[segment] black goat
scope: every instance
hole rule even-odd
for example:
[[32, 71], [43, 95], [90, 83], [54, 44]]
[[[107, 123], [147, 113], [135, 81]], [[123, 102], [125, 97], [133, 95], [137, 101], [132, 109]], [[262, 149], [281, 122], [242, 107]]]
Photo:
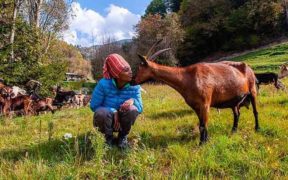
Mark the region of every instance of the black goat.
[[73, 97], [77, 94], [73, 91], [62, 91], [60, 87], [57, 87], [56, 93], [53, 103], [54, 106], [57, 106], [57, 108], [61, 108], [64, 105], [68, 103], [72, 103], [73, 99]]
[[282, 82], [279, 81], [278, 74], [269, 72], [270, 73], [255, 73], [255, 75], [257, 79], [257, 86], [259, 90], [259, 85], [264, 84], [272, 84], [272, 82], [277, 89], [285, 89], [285, 87]]

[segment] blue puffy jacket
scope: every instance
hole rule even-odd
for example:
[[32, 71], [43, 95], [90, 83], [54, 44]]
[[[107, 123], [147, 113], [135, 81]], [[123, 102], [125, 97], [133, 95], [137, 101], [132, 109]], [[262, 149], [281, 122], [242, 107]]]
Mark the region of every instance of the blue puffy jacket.
[[142, 100], [141, 93], [141, 89], [140, 85], [134, 86], [130, 86], [132, 85], [128, 84], [124, 87], [122, 89], [118, 89], [116, 85], [116, 83], [114, 79], [108, 79], [102, 78], [98, 83], [93, 92], [91, 100], [90, 107], [93, 112], [95, 112], [97, 108], [102, 107], [108, 108], [110, 111], [115, 112], [119, 109], [121, 104], [122, 104], [127, 100], [133, 98], [134, 100], [134, 104], [137, 108], [140, 114], [143, 110]]

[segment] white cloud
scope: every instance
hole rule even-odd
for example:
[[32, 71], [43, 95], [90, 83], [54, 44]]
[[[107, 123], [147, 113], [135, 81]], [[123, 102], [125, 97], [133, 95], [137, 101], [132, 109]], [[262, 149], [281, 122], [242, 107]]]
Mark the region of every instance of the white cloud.
[[140, 19], [140, 15], [134, 14], [128, 10], [122, 7], [117, 6], [112, 4], [106, 9], [107, 15], [103, 16], [95, 11], [88, 9], [82, 8], [79, 3], [75, 2], [72, 5], [72, 10], [73, 14], [70, 18], [70, 26], [68, 30], [63, 33], [63, 40], [73, 45], [90, 46], [94, 44], [100, 44], [104, 37], [110, 36], [118, 40], [130, 38], [135, 35], [133, 28], [137, 23]]

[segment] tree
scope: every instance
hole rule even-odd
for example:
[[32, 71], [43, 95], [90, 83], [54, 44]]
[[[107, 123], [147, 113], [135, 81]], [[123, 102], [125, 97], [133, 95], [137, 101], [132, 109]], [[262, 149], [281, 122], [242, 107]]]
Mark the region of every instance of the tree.
[[40, 27], [43, 33], [42, 35], [43, 37], [42, 39], [44, 40], [40, 58], [47, 53], [48, 49], [49, 49], [51, 40], [57, 36], [62, 32], [68, 28], [68, 15], [70, 11], [70, 5], [68, 1], [62, 0], [52, 0], [48, 1], [45, 1], [42, 6], [42, 10], [40, 20]]
[[183, 0], [166, 0], [166, 6], [167, 6], [169, 11], [172, 12], [178, 12], [180, 10], [181, 4]]
[[285, 18], [286, 28], [288, 28], [288, 1], [287, 0], [283, 0], [283, 5], [285, 13]]
[[230, 0], [231, 4], [232, 4], [233, 8], [238, 8], [242, 6], [247, 2], [250, 0]]
[[[67, 71], [67, 65], [68, 59], [62, 48], [63, 48], [63, 44], [54, 37], [64, 29], [65, 29], [66, 17], [65, 17], [69, 4], [62, 4], [67, 1], [55, 0], [51, 1], [17, 0], [0, 0], [0, 24], [0, 75], [8, 84], [21, 86], [31, 79], [40, 81], [43, 85], [41, 89], [41, 94], [45, 95], [49, 94], [49, 88], [63, 80]], [[31, 12], [29, 16], [24, 10], [28, 3], [34, 4], [35, 11]], [[39, 17], [45, 17], [45, 29]], [[13, 57], [13, 61], [11, 61], [11, 56]], [[62, 13], [59, 9], [63, 9]], [[53, 32], [53, 34], [49, 34], [49, 32]], [[47, 48], [48, 45], [51, 48]]]
[[160, 14], [162, 17], [167, 14], [174, 12], [178, 12], [180, 10], [181, 4], [184, 1], [182, 0], [152, 0], [150, 4], [148, 6], [145, 12], [144, 18], [145, 17], [150, 14], [154, 15], [156, 14]]
[[39, 59], [41, 59], [47, 52], [50, 46], [50, 43], [52, 39], [57, 37], [64, 30], [68, 28], [68, 15], [71, 9], [71, 1], [69, 0], [26, 0], [23, 4], [21, 14], [24, 18], [30, 25], [40, 29], [36, 32], [39, 33], [39, 37], [42, 41], [42, 46], [39, 51]]
[[13, 11], [12, 26], [11, 30], [10, 39], [11, 50], [10, 57], [11, 55], [10, 60], [12, 63], [14, 60], [14, 40], [15, 36], [16, 22], [18, 11], [23, 1], [24, 0], [14, 0], [13, 6], [14, 4]]
[[164, 64], [175, 65], [177, 62], [175, 56], [178, 46], [182, 41], [184, 36], [184, 32], [180, 24], [179, 16], [175, 13], [170, 13], [172, 14], [167, 15], [163, 18], [158, 14], [154, 15], [150, 14], [145, 18], [143, 18], [136, 26], [137, 37], [136, 35], [137, 51], [143, 54], [147, 53], [150, 48], [156, 41], [161, 39], [163, 40], [157, 49], [172, 48], [172, 52], [168, 53], [166, 57], [166, 61], [160, 62]]
[[159, 15], [164, 16], [167, 12], [167, 8], [165, 2], [165, 0], [152, 0], [152, 1], [148, 6], [145, 12], [145, 13], [144, 17], [150, 14], [154, 15], [157, 14], [161, 14]]
[[25, 0], [25, 2], [23, 8], [23, 12], [26, 14], [29, 24], [34, 27], [39, 28], [40, 24], [40, 15], [43, 2], [43, 0]]
[[181, 61], [182, 66], [197, 62], [203, 58], [215, 52], [237, 50], [241, 50], [258, 46], [267, 41], [281, 35], [284, 31], [283, 26], [283, 18], [284, 10], [282, 4], [279, 0], [209, 0], [205, 1], [201, 0], [183, 0], [180, 12], [181, 21], [186, 33], [184, 42], [178, 50], [178, 57]]
[[102, 42], [100, 46], [96, 48], [93, 55], [94, 57], [92, 60], [91, 65], [92, 63], [92, 73], [95, 79], [99, 79], [103, 77], [102, 76], [103, 67], [105, 59], [109, 54], [113, 53], [117, 53], [121, 55], [125, 58], [125, 57], [120, 45], [116, 44], [115, 41], [116, 41], [114, 37], [108, 36], [103, 36]]

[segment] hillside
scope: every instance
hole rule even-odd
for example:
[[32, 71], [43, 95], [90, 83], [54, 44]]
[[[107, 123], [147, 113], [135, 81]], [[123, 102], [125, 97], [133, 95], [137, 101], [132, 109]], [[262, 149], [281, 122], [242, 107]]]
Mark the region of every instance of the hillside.
[[[207, 144], [199, 146], [198, 120], [195, 114], [186, 104], [178, 93], [166, 85], [144, 85], [143, 88], [148, 92], [143, 94], [144, 112], [137, 120], [129, 137], [131, 149], [122, 152], [117, 148], [108, 149], [103, 146], [103, 137], [98, 133], [93, 131], [92, 122], [92, 113], [89, 108], [62, 110], [54, 115], [48, 114], [37, 117], [20, 117], [12, 119], [0, 119], [0, 179], [98, 179], [218, 179], [288, 179], [288, 98], [286, 91], [276, 91], [273, 86], [261, 86], [260, 93], [258, 100], [259, 119], [261, 130], [257, 134], [254, 130], [254, 121], [252, 109], [241, 109], [238, 133], [234, 134], [231, 133], [233, 118], [231, 109], [221, 110], [220, 115], [215, 109], [211, 110], [208, 129], [210, 138]], [[287, 60], [288, 44], [281, 44], [268, 49], [262, 50], [238, 57], [233, 60], [248, 62], [257, 71], [277, 71], [277, 66]], [[67, 133], [71, 133], [74, 138], [66, 140], [62, 137]], [[288, 87], [288, 79], [284, 79], [284, 84]], [[91, 141], [86, 140], [89, 136]]]
[[61, 41], [59, 41], [59, 44], [61, 44], [61, 50], [65, 56], [65, 60], [67, 61], [68, 71], [68, 72], [83, 75], [87, 77], [91, 78], [91, 65], [90, 61], [84, 58], [79, 50], [75, 47], [71, 45], [69, 45], [65, 42]]
[[[104, 45], [96, 45], [89, 47], [78, 47], [79, 50], [85, 59], [92, 60], [94, 56], [95, 52], [95, 50], [96, 50], [102, 47], [103, 46], [107, 45], [108, 44], [106, 43], [102, 44]], [[109, 44], [118, 45], [116, 46], [121, 46], [127, 43], [131, 43], [132, 41], [132, 39], [125, 39], [117, 41], [110, 43], [108, 43]]]
[[232, 58], [232, 60], [239, 61], [244, 61], [250, 65], [253, 69], [254, 71], [259, 72], [265, 72], [269, 71], [274, 72], [278, 72], [279, 70], [279, 66], [283, 64], [288, 62], [288, 42], [277, 45], [276, 45], [256, 51], [240, 56]]

